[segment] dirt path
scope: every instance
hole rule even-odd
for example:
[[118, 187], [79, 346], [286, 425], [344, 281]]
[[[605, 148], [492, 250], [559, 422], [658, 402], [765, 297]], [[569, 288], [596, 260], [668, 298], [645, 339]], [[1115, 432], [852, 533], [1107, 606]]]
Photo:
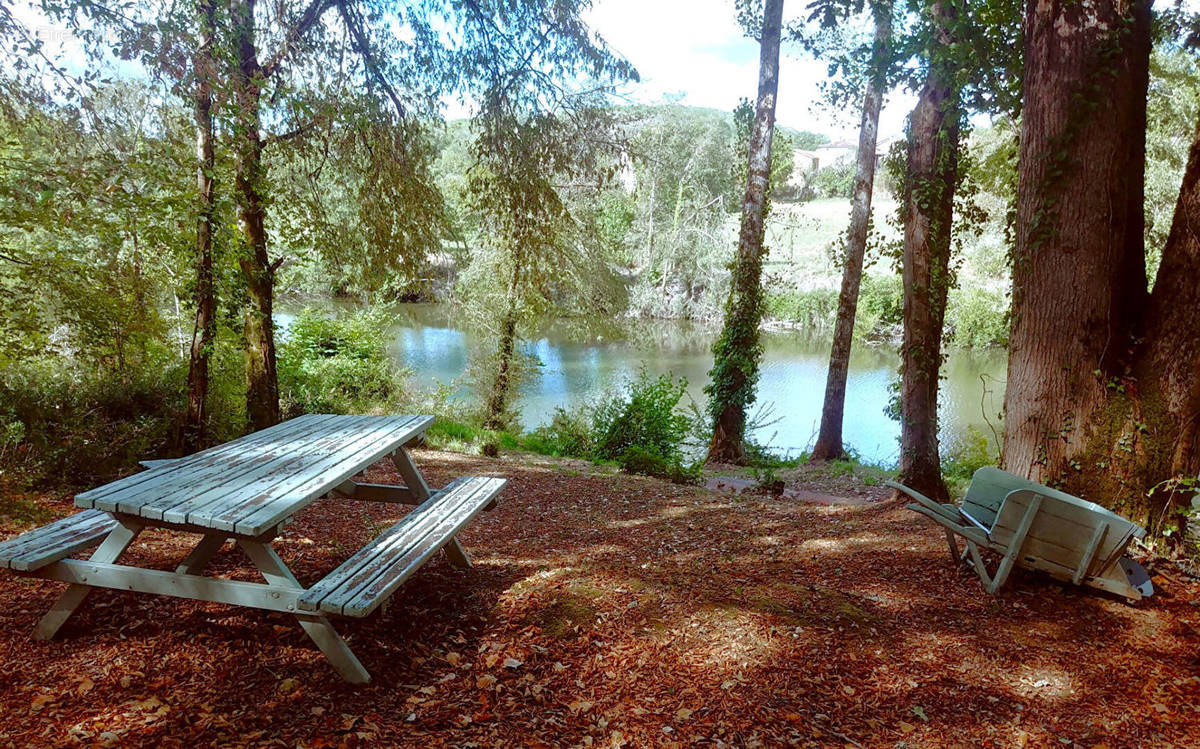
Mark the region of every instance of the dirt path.
[[[997, 746], [1200, 746], [1200, 613], [1195, 589], [1168, 583], [1165, 596], [1138, 608], [1018, 572], [1000, 596], [987, 597], [970, 573], [949, 567], [942, 536], [915, 514], [874, 504], [838, 506], [722, 494], [527, 456], [497, 460], [421, 450], [417, 456], [435, 485], [466, 473], [506, 475], [512, 479], [500, 506], [462, 534], [477, 568], [458, 573], [439, 558], [424, 567], [379, 615], [338, 624], [376, 680], [363, 689], [341, 684], [293, 622], [264, 612], [111, 592], [99, 592], [53, 644], [34, 641], [30, 630], [60, 589], [57, 584], [0, 575], [0, 746], [98, 745], [475, 746]], [[322, 500], [302, 514], [275, 546], [304, 582], [312, 582], [404, 511], [394, 507]], [[155, 531], [134, 552], [137, 562], [170, 569], [187, 550], [186, 538]], [[229, 545], [214, 564], [220, 574], [253, 580], [248, 562]], [[878, 497], [884, 490], [859, 485], [854, 496]], [[59, 515], [70, 511], [68, 502], [45, 500]], [[0, 523], [5, 537], [20, 526]], [[378, 467], [373, 480], [394, 478]], [[810, 490], [829, 495], [827, 482]]]

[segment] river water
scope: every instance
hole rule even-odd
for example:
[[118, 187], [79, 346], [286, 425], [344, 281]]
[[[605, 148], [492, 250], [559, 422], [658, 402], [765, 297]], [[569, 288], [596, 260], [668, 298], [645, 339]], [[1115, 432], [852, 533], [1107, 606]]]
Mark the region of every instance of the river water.
[[[651, 374], [668, 373], [688, 378], [690, 396], [702, 405], [702, 392], [712, 360], [710, 348], [718, 330], [682, 321], [631, 321], [607, 326], [561, 319], [546, 326], [523, 343], [524, 351], [541, 362], [541, 366], [524, 386], [517, 402], [523, 426], [530, 429], [549, 421], [556, 407], [568, 408], [594, 400], [632, 376], [644, 365]], [[765, 351], [757, 404], [767, 411], [753, 437], [778, 452], [794, 454], [812, 446], [819, 423], [830, 343], [795, 331], [771, 331], [764, 334]], [[452, 384], [460, 397], [470, 395], [465, 380], [470, 351], [495, 350], [493, 335], [471, 331], [455, 308], [445, 305], [399, 304], [391, 349], [398, 363], [412, 370], [419, 385]], [[844, 442], [865, 461], [894, 466], [898, 456], [899, 425], [885, 414], [890, 383], [897, 379], [898, 356], [891, 348], [856, 345], [850, 365], [844, 426]], [[941, 435], [944, 446], [955, 446], [973, 426], [990, 438], [1002, 403], [1006, 361], [1003, 351], [951, 351], [942, 373]], [[280, 321], [285, 328], [291, 315], [280, 314]]]

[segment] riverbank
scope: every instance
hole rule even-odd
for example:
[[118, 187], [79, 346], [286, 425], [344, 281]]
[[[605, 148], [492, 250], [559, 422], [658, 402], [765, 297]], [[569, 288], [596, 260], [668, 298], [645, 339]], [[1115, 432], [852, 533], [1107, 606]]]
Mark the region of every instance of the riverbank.
[[[1200, 610], [1196, 586], [1156, 579], [1161, 594], [1138, 608], [1018, 571], [998, 596], [984, 595], [975, 576], [948, 564], [942, 535], [917, 515], [883, 502], [888, 491], [851, 472], [834, 476], [788, 473], [789, 487], [865, 500], [839, 506], [712, 491], [618, 473], [607, 467], [516, 452], [490, 458], [421, 448], [416, 460], [435, 486], [463, 473], [502, 475], [511, 479], [499, 505], [461, 534], [476, 563], [473, 571], [456, 572], [439, 558], [424, 567], [379, 615], [339, 624], [376, 679], [363, 689], [339, 683], [290, 618], [196, 602], [100, 591], [52, 644], [32, 640], [32, 625], [59, 592], [55, 584], [0, 576], [0, 745], [241, 746], [692, 746], [1187, 746], [1200, 744], [1200, 714], [1189, 696], [1199, 685]], [[404, 509], [388, 505], [322, 500], [298, 516], [274, 546], [303, 582], [314, 581]], [[140, 564], [168, 568], [188, 551], [187, 537], [150, 530], [132, 555]], [[253, 567], [231, 546], [213, 562], [218, 575], [253, 580]], [[67, 497], [40, 496], [33, 502], [43, 514], [71, 513]], [[371, 481], [397, 481], [389, 465], [379, 464], [367, 475]], [[28, 523], [0, 517], [0, 533], [7, 538]]]

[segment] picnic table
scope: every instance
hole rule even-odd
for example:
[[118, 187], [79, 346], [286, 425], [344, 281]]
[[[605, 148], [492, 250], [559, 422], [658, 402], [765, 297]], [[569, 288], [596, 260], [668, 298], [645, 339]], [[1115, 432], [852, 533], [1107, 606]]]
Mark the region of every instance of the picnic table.
[[[405, 447], [420, 438], [434, 420], [429, 416], [372, 416], [308, 414], [176, 460], [144, 461], [149, 469], [77, 495], [74, 504], [86, 510], [0, 543], [0, 565], [18, 574], [66, 582], [71, 584], [37, 625], [36, 636], [50, 640], [95, 588], [109, 588], [251, 607], [292, 614], [341, 676], [352, 683], [367, 683], [371, 676], [330, 623], [329, 615], [367, 617], [427, 560], [442, 549], [453, 567], [470, 568], [470, 560], [455, 535], [482, 510], [491, 508], [506, 479], [487, 477], [462, 477], [439, 490], [430, 490]], [[270, 544], [297, 512], [322, 496], [415, 505], [414, 509], [315, 584], [305, 589]], [[174, 572], [118, 564], [119, 557], [148, 526], [200, 535], [200, 540]], [[244, 551], [267, 582], [256, 583], [203, 576], [205, 566], [230, 538]], [[401, 485], [361, 483], [353, 477], [388, 456], [405, 482]], [[89, 560], [68, 558], [98, 544]]]

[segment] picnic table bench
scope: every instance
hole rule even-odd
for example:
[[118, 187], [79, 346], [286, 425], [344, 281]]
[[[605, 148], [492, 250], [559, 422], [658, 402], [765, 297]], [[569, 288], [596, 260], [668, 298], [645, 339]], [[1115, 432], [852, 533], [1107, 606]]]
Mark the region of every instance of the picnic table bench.
[[[0, 566], [18, 574], [66, 582], [71, 584], [37, 625], [37, 637], [50, 640], [95, 588], [114, 588], [292, 613], [337, 671], [349, 682], [366, 683], [371, 677], [331, 624], [327, 615], [365, 617], [375, 610], [426, 561], [442, 549], [453, 567], [470, 568], [470, 560], [455, 535], [481, 511], [491, 508], [507, 480], [493, 477], [463, 477], [438, 490], [429, 489], [405, 446], [420, 438], [434, 419], [428, 416], [356, 416], [315, 414], [303, 416], [176, 460], [146, 461], [147, 470], [77, 495], [74, 503], [85, 510], [0, 543]], [[409, 504], [415, 508], [322, 579], [305, 589], [269, 544], [296, 513], [317, 498], [327, 496]], [[174, 572], [117, 564], [119, 557], [147, 526], [199, 534], [202, 538]], [[202, 576], [205, 566], [230, 538], [237, 542], [267, 582], [255, 583]], [[360, 483], [353, 478], [375, 462], [389, 456], [404, 481], [403, 485]], [[99, 544], [88, 560], [69, 557]]]

